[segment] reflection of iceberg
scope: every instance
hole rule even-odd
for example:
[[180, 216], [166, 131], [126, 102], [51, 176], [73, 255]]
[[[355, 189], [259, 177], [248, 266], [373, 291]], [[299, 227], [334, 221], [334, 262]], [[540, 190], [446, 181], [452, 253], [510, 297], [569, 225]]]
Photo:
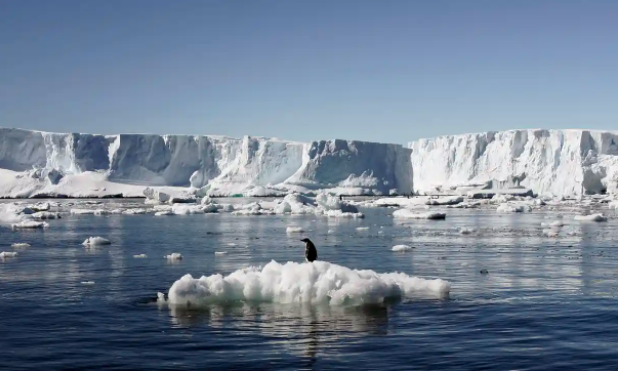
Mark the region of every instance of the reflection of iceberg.
[[221, 303], [244, 302], [301, 303], [340, 305], [352, 305], [379, 304], [391, 300], [415, 297], [423, 297], [440, 298], [448, 296], [450, 285], [441, 279], [430, 280], [409, 276], [403, 273], [377, 273], [371, 270], [356, 270], [322, 261], [300, 264], [292, 262], [282, 264], [272, 261], [261, 268], [253, 267], [240, 269], [227, 276], [217, 274], [197, 279], [188, 274], [175, 282], [169, 290], [168, 297], [169, 304], [194, 307]]

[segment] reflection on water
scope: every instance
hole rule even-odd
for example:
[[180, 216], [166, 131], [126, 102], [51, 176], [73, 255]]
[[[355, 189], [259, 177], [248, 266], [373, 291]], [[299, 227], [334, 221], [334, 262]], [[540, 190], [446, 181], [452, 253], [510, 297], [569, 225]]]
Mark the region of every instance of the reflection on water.
[[188, 309], [184, 306], [160, 305], [160, 311], [169, 311], [170, 320], [173, 326], [184, 327], [194, 327], [205, 326], [211, 329], [234, 329], [238, 331], [258, 332], [260, 335], [278, 339], [270, 341], [276, 345], [285, 347], [287, 351], [314, 360], [321, 346], [336, 346], [336, 342], [345, 339], [361, 338], [368, 335], [385, 336], [389, 335], [388, 326], [389, 306], [371, 305], [356, 307], [338, 307], [326, 305], [286, 305], [267, 303], [256, 305], [240, 303], [236, 305], [215, 305], [203, 308]]

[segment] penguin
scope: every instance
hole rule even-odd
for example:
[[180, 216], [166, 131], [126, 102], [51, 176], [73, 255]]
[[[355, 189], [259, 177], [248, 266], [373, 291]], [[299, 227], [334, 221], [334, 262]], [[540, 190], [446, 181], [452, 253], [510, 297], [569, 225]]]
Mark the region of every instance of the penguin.
[[305, 238], [301, 240], [301, 242], [305, 242], [306, 246], [305, 251], [305, 257], [307, 262], [312, 262], [316, 260], [317, 260], [318, 256], [317, 250], [314, 244], [307, 238]]

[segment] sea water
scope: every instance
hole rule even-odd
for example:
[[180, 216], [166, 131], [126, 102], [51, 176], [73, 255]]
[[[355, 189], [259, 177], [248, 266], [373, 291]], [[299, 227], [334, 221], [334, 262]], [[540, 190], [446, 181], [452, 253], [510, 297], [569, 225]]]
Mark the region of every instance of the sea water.
[[[615, 370], [618, 366], [618, 287], [616, 279], [618, 272], [618, 220], [611, 218], [605, 223], [581, 222], [544, 212], [500, 214], [492, 210], [447, 210], [447, 220], [402, 220], [391, 216], [393, 209], [363, 209], [366, 219], [342, 219], [312, 216], [246, 216], [226, 214], [182, 215], [158, 217], [151, 215], [62, 215], [62, 219], [48, 221], [49, 228], [29, 230], [0, 227], [0, 251], [17, 252], [17, 256], [0, 259], [0, 370], [57, 370], [66, 369], [130, 370], [303, 369], [422, 369]], [[450, 284], [448, 296], [395, 295], [382, 303], [338, 305], [327, 302], [224, 301], [189, 307], [157, 302], [158, 291], [166, 295], [174, 283], [188, 273], [195, 278], [220, 274], [224, 277], [244, 269], [261, 269], [274, 260], [279, 264], [304, 264], [303, 236], [313, 240], [319, 251], [319, 260], [351, 270], [371, 270], [377, 275], [396, 272], [428, 280], [441, 279]], [[104, 237], [112, 244], [86, 248], [81, 244], [89, 237]], [[544, 231], [557, 219], [566, 224], [551, 238]], [[407, 245], [411, 249], [391, 250], [396, 245]], [[182, 259], [165, 258], [176, 252]]]

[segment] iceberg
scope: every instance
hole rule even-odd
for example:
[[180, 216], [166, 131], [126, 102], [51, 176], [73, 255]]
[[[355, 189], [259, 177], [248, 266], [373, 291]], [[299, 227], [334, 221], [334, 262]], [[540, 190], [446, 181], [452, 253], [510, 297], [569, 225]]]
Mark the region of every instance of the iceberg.
[[586, 130], [551, 130], [532, 129], [445, 136], [434, 138], [417, 140], [409, 143], [408, 147], [412, 150], [411, 163], [413, 170], [414, 191], [421, 194], [429, 194], [436, 191], [451, 192], [461, 188], [484, 189], [488, 188], [518, 190], [525, 194], [528, 189], [539, 195], [545, 194], [557, 196], [566, 196], [587, 194], [610, 193], [615, 194], [618, 189], [618, 132]]
[[[411, 150], [401, 145], [339, 140], [325, 140], [306, 143], [259, 137], [232, 138], [220, 136], [131, 134], [106, 135], [71, 133], [53, 133], [0, 127], [0, 197], [11, 198], [50, 197], [147, 197], [156, 202], [193, 202], [197, 196], [279, 196], [294, 192], [316, 192], [326, 188], [340, 194], [355, 194], [386, 195], [393, 189], [400, 193], [412, 192]], [[176, 196], [184, 191], [186, 196]]]

